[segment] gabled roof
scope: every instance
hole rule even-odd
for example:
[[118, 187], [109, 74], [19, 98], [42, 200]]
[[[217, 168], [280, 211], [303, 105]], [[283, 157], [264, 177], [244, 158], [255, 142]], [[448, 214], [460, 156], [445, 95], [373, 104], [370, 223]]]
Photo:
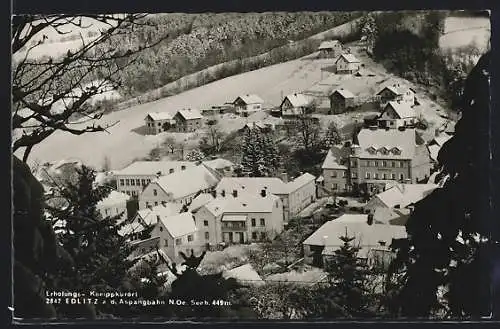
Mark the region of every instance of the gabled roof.
[[184, 118], [186, 120], [200, 119], [203, 117], [200, 111], [196, 109], [184, 109], [180, 110], [176, 113], [178, 114]]
[[254, 269], [251, 264], [246, 264], [223, 272], [223, 277], [227, 279], [232, 278], [242, 284], [260, 285], [265, 284], [264, 280], [260, 276]]
[[337, 169], [348, 170], [347, 166], [340, 164], [341, 160], [348, 157], [350, 152], [349, 148], [348, 148], [341, 146], [333, 146], [328, 152], [322, 165], [322, 169]]
[[156, 175], [159, 171], [163, 175], [169, 174], [171, 169], [173, 169], [174, 173], [181, 171], [183, 166], [186, 168], [194, 167], [196, 165], [194, 162], [184, 161], [137, 161], [120, 170], [115, 172], [115, 175]]
[[303, 107], [308, 106], [311, 102], [311, 101], [306, 95], [298, 93], [294, 93], [286, 96], [281, 105], [281, 107], [288, 98], [289, 101], [293, 107]]
[[429, 143], [429, 145], [435, 145], [433, 144], [440, 146], [438, 147], [442, 147], [446, 141], [447, 141], [453, 136], [451, 136], [447, 134], [442, 134], [432, 139]]
[[207, 166], [211, 168], [216, 170], [219, 169], [223, 169], [227, 167], [233, 167], [234, 165], [234, 163], [228, 160], [221, 158], [217, 158], [215, 159], [204, 161], [202, 163]]
[[435, 184], [398, 184], [393, 187], [386, 190], [376, 195], [375, 198], [377, 198], [389, 208], [393, 208], [398, 204], [402, 209], [421, 200], [439, 186]]
[[343, 58], [349, 63], [360, 63], [360, 60], [356, 58], [353, 54], [341, 54], [337, 60], [336, 62], [337, 62], [342, 58]]
[[319, 50], [326, 49], [331, 49], [335, 47], [335, 46], [340, 44], [340, 41], [338, 40], [331, 40], [329, 41], [325, 41], [321, 42], [320, 46], [318, 48]]
[[408, 103], [404, 102], [390, 101], [386, 106], [384, 110], [385, 112], [389, 107], [393, 109], [399, 117], [401, 119], [416, 117], [416, 115], [414, 111]]
[[378, 95], [384, 91], [386, 89], [390, 91], [395, 95], [402, 95], [408, 91], [409, 90], [415, 93], [415, 90], [409, 86], [405, 83], [400, 81], [401, 80], [395, 80], [391, 79], [382, 84], [382, 86], [380, 90], [377, 94]]
[[150, 112], [149, 114], [148, 112], [146, 118], [149, 117], [154, 121], [163, 120], [172, 120], [173, 118], [173, 114], [166, 112]]
[[340, 88], [342, 89], [336, 89], [336, 90], [332, 92], [330, 96], [337, 93], [338, 94], [342, 96], [342, 97], [346, 99], [349, 98], [353, 98], [356, 96], [348, 90], [346, 89]]
[[393, 225], [404, 225], [406, 222], [410, 214], [410, 209], [397, 209], [381, 207], [376, 207], [374, 214], [374, 223], [388, 224]]
[[181, 237], [190, 234], [194, 234], [197, 230], [194, 219], [193, 215], [189, 212], [185, 212], [180, 214], [172, 216], [166, 217], [161, 217], [161, 222], [165, 227], [172, 237], [175, 238]]
[[312, 175], [308, 173], [305, 173], [291, 181], [286, 184], [286, 188], [288, 192], [289, 193], [290, 193], [311, 182], [315, 182], [315, 176]]
[[113, 190], [107, 197], [97, 203], [97, 207], [102, 207], [115, 205], [121, 203], [125, 203], [132, 198], [128, 195], [124, 193]]
[[258, 96], [254, 94], [247, 94], [245, 95], [241, 95], [236, 98], [233, 102], [234, 103], [239, 99], [241, 99], [244, 103], [248, 105], [249, 104], [263, 103], [265, 101]]
[[388, 247], [391, 243], [393, 238], [402, 238], [406, 237], [406, 228], [403, 226], [397, 226], [373, 223], [372, 225], [367, 224], [368, 215], [357, 215], [345, 214], [338, 218], [327, 222], [323, 225], [303, 242], [304, 245], [309, 245], [326, 246], [322, 254], [331, 254], [343, 244], [340, 237], [345, 235], [347, 230], [348, 236], [352, 236], [356, 239], [353, 241], [354, 245], [359, 245], [361, 249], [358, 254], [358, 257], [365, 258], [370, 249], [376, 248], [380, 246], [379, 241], [384, 241]]
[[167, 193], [171, 194], [174, 199], [181, 198], [216, 186], [219, 181], [218, 176], [208, 168], [200, 164], [199, 166], [191, 167], [181, 171], [175, 172], [166, 176], [162, 176], [155, 181], [156, 184]]
[[[385, 157], [397, 159], [411, 159], [414, 157], [416, 149], [416, 134], [415, 129], [406, 129], [402, 131], [398, 129], [391, 129], [387, 130], [383, 129], [363, 129], [358, 133], [359, 151], [360, 158], [383, 158]], [[388, 155], [383, 155], [377, 152], [378, 153], [371, 154], [366, 150], [372, 146], [377, 149], [381, 146], [385, 146], [390, 148], [397, 147], [402, 151], [398, 156], [390, 152]]]
[[152, 207], [151, 209], [147, 208], [139, 210], [138, 214], [147, 225], [155, 224], [158, 218], [157, 216], [160, 216], [160, 218], [167, 217], [180, 213], [182, 205], [178, 203], [166, 203], [165, 205], [161, 204], [157, 206]]
[[280, 179], [276, 177], [223, 177], [217, 186], [216, 190], [220, 196], [221, 191], [224, 190], [226, 194], [231, 194], [233, 190], [237, 190], [239, 193], [242, 192], [254, 195], [260, 195], [262, 189], [266, 189], [270, 193], [283, 193], [286, 189], [286, 184]]
[[188, 211], [192, 212], [197, 210], [203, 206], [214, 200], [214, 197], [209, 193], [203, 193], [194, 198], [190, 204]]

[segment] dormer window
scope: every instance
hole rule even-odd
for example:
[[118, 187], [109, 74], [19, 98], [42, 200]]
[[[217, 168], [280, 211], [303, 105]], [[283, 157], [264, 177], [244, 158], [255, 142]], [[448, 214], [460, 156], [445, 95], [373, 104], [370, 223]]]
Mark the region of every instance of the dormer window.
[[395, 148], [392, 148], [391, 152], [396, 155], [400, 155], [401, 154], [401, 150], [397, 147], [393, 147]]
[[376, 149], [372, 146], [367, 149], [367, 150], [370, 154], [374, 154], [376, 153]]
[[390, 152], [389, 151], [386, 147], [384, 147], [380, 148], [380, 150], [381, 154], [386, 155]]

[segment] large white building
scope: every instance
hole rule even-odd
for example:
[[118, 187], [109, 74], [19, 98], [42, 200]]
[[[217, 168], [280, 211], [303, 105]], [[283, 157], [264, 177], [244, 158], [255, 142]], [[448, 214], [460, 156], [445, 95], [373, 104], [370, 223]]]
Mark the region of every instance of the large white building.
[[120, 219], [127, 219], [127, 203], [130, 199], [130, 195], [116, 191], [111, 191], [109, 195], [105, 198], [97, 203], [96, 207], [99, 212], [103, 218], [116, 216], [121, 215]]
[[115, 172], [114, 174], [117, 184], [117, 190], [133, 197], [137, 197], [149, 183], [159, 177], [182, 171], [197, 165], [193, 162], [185, 161], [137, 161], [124, 168]]

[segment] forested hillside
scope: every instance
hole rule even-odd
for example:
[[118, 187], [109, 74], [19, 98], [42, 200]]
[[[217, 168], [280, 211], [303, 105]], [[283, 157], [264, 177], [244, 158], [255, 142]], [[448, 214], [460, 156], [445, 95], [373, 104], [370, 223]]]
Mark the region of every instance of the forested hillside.
[[323, 12], [297, 12], [293, 13], [251, 13], [161, 14], [148, 16], [143, 24], [130, 33], [117, 35], [111, 42], [110, 47], [124, 49], [133, 44], [148, 42], [169, 35], [166, 39], [153, 48], [143, 51], [135, 62], [120, 74], [122, 79], [122, 92], [127, 96], [135, 96], [173, 81], [181, 77], [216, 64], [257, 55], [287, 44], [291, 41], [302, 39], [319, 32], [344, 23], [361, 15], [361, 13]]

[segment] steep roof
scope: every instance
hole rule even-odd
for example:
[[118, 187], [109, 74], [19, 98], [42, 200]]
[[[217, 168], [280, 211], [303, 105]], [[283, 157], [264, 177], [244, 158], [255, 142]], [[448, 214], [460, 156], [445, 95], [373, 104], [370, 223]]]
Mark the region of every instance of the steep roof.
[[202, 193], [192, 200], [192, 202], [191, 202], [188, 210], [191, 212], [198, 210], [200, 208], [215, 199], [214, 198], [210, 193]]
[[174, 173], [182, 170], [182, 165], [186, 168], [194, 167], [196, 165], [194, 162], [184, 161], [137, 161], [120, 170], [115, 172], [115, 175], [155, 175], [160, 172], [164, 175], [169, 174], [171, 169], [173, 169]]
[[336, 62], [342, 58], [343, 58], [349, 63], [360, 63], [360, 60], [356, 58], [353, 54], [341, 54], [337, 60]]
[[260, 285], [265, 284], [264, 280], [260, 276], [254, 269], [251, 264], [246, 264], [223, 272], [223, 277], [227, 279], [228, 278], [232, 278], [241, 283], [244, 284]]
[[287, 183], [286, 186], [287, 191], [290, 193], [311, 182], [315, 182], [315, 176], [312, 175], [308, 173], [304, 173], [304, 174]]
[[146, 118], [149, 117], [154, 121], [163, 120], [169, 120], [173, 119], [173, 115], [171, 113], [167, 112], [148, 112]]
[[194, 219], [193, 215], [189, 212], [185, 212], [180, 214], [172, 216], [166, 217], [161, 217], [161, 222], [165, 227], [172, 237], [176, 238], [184, 236], [188, 234], [195, 233], [197, 230]]
[[[378, 158], [399, 159], [411, 159], [415, 156], [416, 144], [415, 140], [416, 136], [415, 129], [406, 129], [402, 131], [398, 129], [391, 129], [387, 130], [383, 129], [363, 129], [358, 133], [359, 151], [359, 156], [362, 158]], [[385, 147], [390, 150], [395, 147], [397, 147], [401, 151], [400, 154], [389, 153], [388, 155], [384, 155], [379, 152], [373, 153], [373, 154], [368, 151], [372, 146], [376, 151], [380, 148]]]
[[339, 88], [341, 89], [336, 89], [336, 90], [332, 92], [330, 96], [336, 93], [340, 95], [345, 99], [349, 98], [353, 98], [356, 96], [348, 90], [347, 89]]
[[322, 169], [339, 169], [348, 170], [347, 166], [340, 164], [341, 160], [349, 156], [349, 149], [342, 146], [333, 146], [328, 152], [326, 156], [322, 165]]
[[377, 198], [390, 208], [392, 208], [398, 205], [402, 208], [406, 207], [411, 204], [418, 202], [431, 192], [438, 187], [436, 184], [398, 184], [393, 187], [386, 190], [376, 195], [375, 198]]
[[290, 103], [291, 103], [293, 107], [301, 107], [308, 106], [311, 102], [311, 101], [306, 95], [299, 93], [293, 93], [295, 94], [290, 94], [286, 96], [282, 103], [282, 104], [288, 99]]
[[386, 106], [384, 110], [385, 112], [389, 107], [393, 109], [399, 117], [401, 119], [407, 118], [416, 117], [416, 115], [414, 111], [411, 107], [411, 105], [406, 102], [404, 102], [390, 101]]
[[340, 44], [340, 41], [338, 40], [331, 40], [329, 41], [325, 41], [321, 42], [320, 46], [318, 48], [319, 50], [326, 49], [331, 49], [335, 47], [336, 45]]
[[173, 199], [181, 198], [198, 192], [216, 186], [219, 181], [218, 176], [208, 168], [200, 164], [199, 166], [191, 167], [181, 171], [175, 172], [166, 176], [162, 176], [155, 181], [161, 189], [168, 193], [172, 194]]
[[332, 254], [334, 250], [338, 249], [343, 243], [339, 237], [346, 235], [355, 237], [354, 244], [362, 247], [357, 257], [366, 257], [370, 249], [380, 247], [379, 241], [383, 241], [389, 246], [393, 238], [401, 238], [406, 237], [406, 230], [404, 226], [397, 226], [373, 223], [372, 225], [367, 224], [368, 215], [351, 215], [345, 214], [338, 218], [327, 222], [324, 224], [303, 242], [304, 245], [312, 245], [325, 246], [323, 254]]
[[132, 198], [128, 195], [124, 193], [113, 190], [107, 197], [100, 201], [99, 201], [97, 205], [98, 207], [103, 206], [109, 206], [114, 205], [120, 203], [125, 203]]
[[264, 102], [263, 99], [258, 96], [254, 94], [248, 94], [244, 95], [241, 95], [237, 97], [233, 103], [239, 98], [246, 104], [251, 104], [262, 103]]
[[200, 111], [196, 109], [183, 109], [176, 112], [180, 115], [185, 119], [187, 120], [200, 119], [203, 117]]
[[429, 142], [429, 145], [433, 145], [434, 144], [439, 146], [439, 147], [443, 146], [445, 142], [446, 142], [453, 137], [447, 134], [440, 134], [440, 135], [436, 137]]
[[397, 209], [381, 207], [377, 207], [374, 212], [374, 221], [375, 223], [395, 225], [404, 225], [409, 216], [409, 209]]
[[157, 206], [155, 206], [150, 209], [148, 208], [139, 210], [138, 213], [147, 225], [155, 224], [159, 215], [160, 218], [167, 217], [180, 213], [182, 205], [178, 203], [166, 203], [165, 205], [161, 204]]
[[227, 167], [233, 167], [234, 165], [234, 163], [228, 160], [221, 158], [216, 158], [218, 159], [206, 160], [208, 161], [203, 161], [203, 164], [213, 169], [223, 169]]

